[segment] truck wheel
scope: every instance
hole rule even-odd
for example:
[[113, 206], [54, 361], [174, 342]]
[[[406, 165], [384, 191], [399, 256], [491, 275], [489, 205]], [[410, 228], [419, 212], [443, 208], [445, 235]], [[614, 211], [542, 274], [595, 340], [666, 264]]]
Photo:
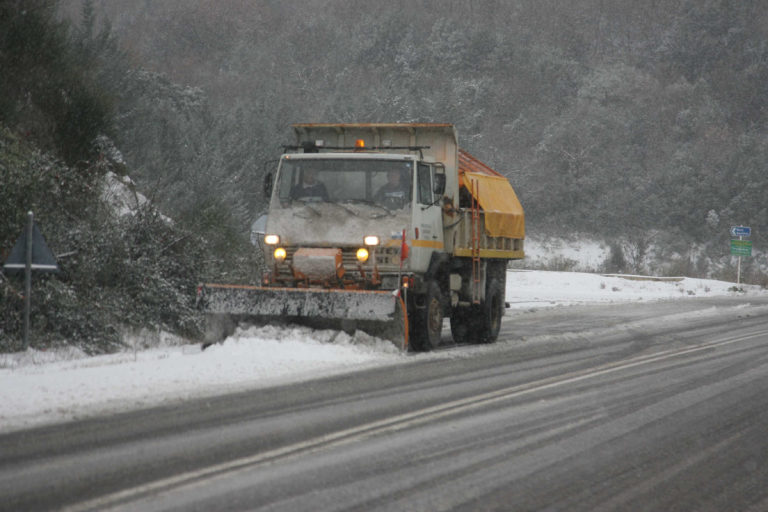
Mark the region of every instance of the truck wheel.
[[455, 343], [460, 344], [477, 343], [477, 338], [479, 325], [475, 317], [479, 314], [475, 307], [457, 307], [452, 310], [450, 318], [450, 325], [452, 337]]
[[427, 287], [427, 291], [424, 297], [424, 308], [419, 308], [414, 310], [414, 322], [412, 334], [412, 342], [415, 349], [427, 351], [434, 349], [439, 345], [442, 331], [442, 294], [438, 284], [434, 281], [430, 281]]
[[473, 305], [461, 308], [454, 308], [451, 314], [451, 330], [454, 341], [461, 344], [472, 343], [492, 343], [496, 341], [499, 333], [504, 310], [506, 272], [505, 267], [495, 266], [489, 269], [489, 274], [486, 286], [486, 293], [484, 302], [479, 305]]
[[504, 279], [499, 280], [494, 279], [488, 283], [486, 294], [486, 299], [480, 308], [477, 343], [492, 343], [496, 341], [500, 330], [501, 322], [504, 312]]

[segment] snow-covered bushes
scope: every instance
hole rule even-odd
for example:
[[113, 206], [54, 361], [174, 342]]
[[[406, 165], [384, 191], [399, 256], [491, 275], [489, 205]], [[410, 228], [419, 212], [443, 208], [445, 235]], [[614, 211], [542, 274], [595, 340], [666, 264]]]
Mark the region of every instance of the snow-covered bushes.
[[[23, 229], [28, 209], [34, 211], [36, 221], [54, 254], [65, 256], [58, 258], [62, 272], [56, 276], [35, 274], [33, 281], [31, 325], [33, 345], [39, 348], [59, 344], [73, 344], [90, 353], [108, 351], [120, 344], [123, 327], [167, 329], [187, 336], [198, 335], [199, 321], [194, 308], [195, 290], [211, 258], [204, 255], [211, 249], [200, 237], [168, 221], [149, 203], [138, 204], [127, 215], [124, 206], [113, 204], [103, 191], [114, 164], [110, 160], [98, 157], [77, 167], [69, 167], [12, 135], [8, 129], [0, 127], [0, 205], [0, 251], [5, 256]], [[23, 276], [8, 276], [0, 280], [0, 351], [11, 351], [20, 348], [23, 302]], [[233, 254], [239, 254], [238, 247], [232, 247]]]

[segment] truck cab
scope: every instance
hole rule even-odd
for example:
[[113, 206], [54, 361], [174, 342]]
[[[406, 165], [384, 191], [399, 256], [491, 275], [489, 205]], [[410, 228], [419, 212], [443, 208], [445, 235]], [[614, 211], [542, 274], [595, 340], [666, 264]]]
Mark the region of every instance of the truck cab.
[[444, 190], [444, 168], [437, 163], [424, 161], [417, 155], [397, 153], [340, 152], [320, 153], [284, 154], [278, 166], [271, 195], [265, 240], [272, 249], [267, 255], [271, 271], [265, 278], [264, 285], [289, 286], [335, 286], [345, 289], [398, 289], [401, 275], [427, 270], [433, 250], [442, 250], [444, 246], [441, 201]]

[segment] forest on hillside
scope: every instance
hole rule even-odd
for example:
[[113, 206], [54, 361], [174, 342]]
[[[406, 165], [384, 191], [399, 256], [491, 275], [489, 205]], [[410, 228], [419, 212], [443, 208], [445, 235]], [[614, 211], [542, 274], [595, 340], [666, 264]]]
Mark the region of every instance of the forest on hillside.
[[[254, 186], [263, 173], [262, 163], [275, 158], [292, 122], [450, 122], [457, 125], [462, 146], [508, 176], [523, 198], [530, 230], [556, 234], [580, 232], [641, 245], [656, 244], [705, 245], [715, 256], [727, 251], [729, 225], [752, 225], [757, 248], [768, 225], [768, 131], [768, 11], [760, 0], [515, 0], [406, 0], [387, 2], [344, 0], [207, 2], [202, 0], [124, 3], [118, 0], [103, 0], [93, 5], [136, 65], [184, 87], [199, 88], [206, 110], [188, 111], [180, 89], [157, 90], [165, 96], [162, 110], [142, 113], [154, 117], [145, 129], [122, 134], [118, 140], [142, 183], [161, 183], [168, 196], [180, 198], [174, 189], [189, 181], [196, 185], [200, 174], [218, 174], [235, 183], [240, 214], [252, 215], [263, 206]], [[82, 1], [68, 0], [70, 17], [75, 20]]]
[[[119, 0], [0, 0], [0, 254], [6, 255], [24, 225], [26, 211], [33, 209], [55, 254], [68, 254], [61, 277], [42, 276], [35, 327], [47, 340], [78, 339], [93, 351], [119, 343], [122, 328], [148, 326], [193, 335], [198, 328], [193, 310], [194, 285], [205, 277], [253, 278], [259, 262], [248, 242], [249, 224], [265, 208], [261, 184], [266, 168], [289, 140], [291, 122], [450, 122], [457, 126], [461, 146], [509, 177], [523, 204], [530, 236], [586, 235], [613, 241], [613, 269], [731, 278], [728, 251], [730, 225], [751, 225], [755, 250], [765, 246], [768, 219], [768, 10], [760, 0], [394, 0], [386, 3], [361, 0], [165, 0], [161, 2], [126, 2]], [[0, 275], [0, 339], [15, 339], [20, 326], [19, 287], [16, 277]], [[117, 214], [101, 192], [108, 176], [117, 176], [150, 201], [131, 215]], [[754, 258], [744, 260], [749, 281], [766, 283], [766, 276]]]

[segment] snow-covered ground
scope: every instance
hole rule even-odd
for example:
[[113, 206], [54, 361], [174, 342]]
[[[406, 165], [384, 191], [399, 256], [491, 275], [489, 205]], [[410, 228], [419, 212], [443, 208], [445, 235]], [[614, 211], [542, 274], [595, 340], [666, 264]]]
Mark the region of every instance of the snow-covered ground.
[[[643, 276], [621, 275], [602, 275], [589, 273], [569, 272], [524, 271], [508, 271], [506, 299], [512, 309], [528, 307], [533, 304], [540, 306], [568, 305], [590, 303], [606, 303], [626, 301], [643, 301], [674, 298], [721, 296], [731, 294], [735, 284], [721, 281], [676, 277], [656, 278]], [[741, 285], [742, 289], [749, 293], [761, 293], [761, 287]]]
[[[17, 354], [0, 354], [0, 432], [42, 424], [75, 419], [92, 415], [175, 402], [193, 397], [211, 396], [229, 391], [259, 388], [347, 372], [363, 368], [410, 362], [421, 358], [460, 357], [471, 349], [407, 357], [387, 342], [359, 333], [352, 337], [335, 331], [316, 331], [306, 328], [278, 328], [268, 327], [240, 329], [223, 343], [202, 351], [198, 345], [180, 343], [170, 337], [156, 336], [159, 341], [151, 348], [89, 358], [74, 350], [50, 352], [29, 351]], [[528, 271], [512, 271], [508, 273], [506, 296], [512, 310], [592, 303], [606, 303], [730, 295], [733, 283], [695, 279], [659, 280], [636, 280], [629, 276], [605, 276], [581, 273]], [[744, 293], [751, 295], [768, 293], [759, 287], [743, 286]], [[138, 346], [147, 340], [137, 340]]]

